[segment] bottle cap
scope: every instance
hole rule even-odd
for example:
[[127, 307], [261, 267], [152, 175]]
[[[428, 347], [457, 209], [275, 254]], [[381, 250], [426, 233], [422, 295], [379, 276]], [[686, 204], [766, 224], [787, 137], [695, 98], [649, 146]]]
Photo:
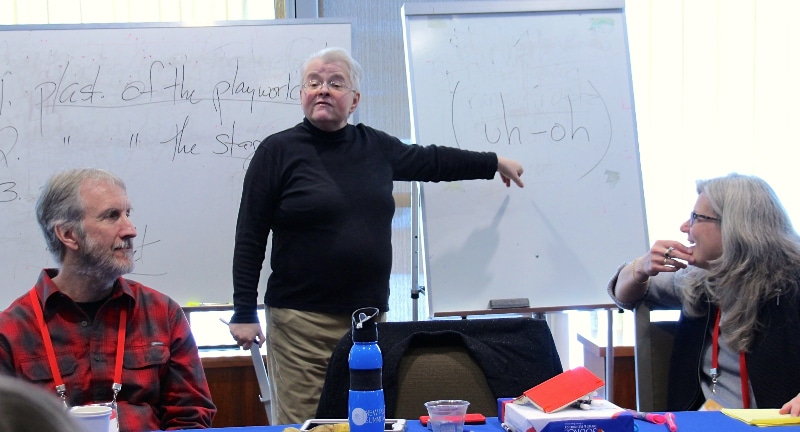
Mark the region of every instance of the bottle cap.
[[365, 308], [361, 308], [353, 312], [352, 317], [352, 336], [354, 342], [377, 342], [377, 317], [379, 313], [379, 309], [372, 307], [367, 307]]

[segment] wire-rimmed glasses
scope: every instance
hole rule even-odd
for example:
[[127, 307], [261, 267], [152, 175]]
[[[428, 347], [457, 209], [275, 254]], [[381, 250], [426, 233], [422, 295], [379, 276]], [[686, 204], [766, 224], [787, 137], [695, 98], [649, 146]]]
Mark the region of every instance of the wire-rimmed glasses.
[[317, 80], [309, 80], [302, 85], [303, 88], [310, 92], [317, 92], [321, 91], [323, 87], [327, 86], [328, 90], [335, 93], [343, 93], [349, 91], [353, 91], [353, 89], [345, 84], [343, 81], [331, 80], [333, 81], [324, 82]]

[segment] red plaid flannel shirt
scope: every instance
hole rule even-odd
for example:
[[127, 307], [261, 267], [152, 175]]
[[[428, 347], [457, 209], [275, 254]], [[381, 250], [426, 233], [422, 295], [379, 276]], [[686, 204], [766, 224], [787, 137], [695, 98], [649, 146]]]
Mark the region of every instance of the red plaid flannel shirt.
[[[70, 406], [110, 401], [115, 363], [119, 312], [124, 307], [129, 309], [124, 351], [122, 388], [117, 398], [120, 430], [133, 432], [210, 427], [216, 408], [212, 401], [198, 351], [187, 320], [180, 306], [167, 296], [136, 282], [121, 278], [115, 283], [111, 297], [99, 309], [93, 321], [70, 298], [60, 292], [52, 280], [58, 270], [45, 269], [34, 287], [44, 305], [44, 315], [53, 343], [59, 369], [65, 384], [67, 401]], [[17, 376], [55, 392], [54, 382], [38, 323], [27, 292], [0, 314], [0, 373]]]

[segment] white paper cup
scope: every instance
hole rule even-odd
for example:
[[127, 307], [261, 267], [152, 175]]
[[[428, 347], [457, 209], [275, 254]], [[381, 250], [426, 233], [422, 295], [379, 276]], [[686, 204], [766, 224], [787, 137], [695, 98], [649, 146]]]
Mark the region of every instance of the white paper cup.
[[86, 405], [70, 408], [69, 413], [82, 428], [86, 432], [108, 432], [110, 429], [110, 420], [112, 408], [110, 406], [94, 405]]

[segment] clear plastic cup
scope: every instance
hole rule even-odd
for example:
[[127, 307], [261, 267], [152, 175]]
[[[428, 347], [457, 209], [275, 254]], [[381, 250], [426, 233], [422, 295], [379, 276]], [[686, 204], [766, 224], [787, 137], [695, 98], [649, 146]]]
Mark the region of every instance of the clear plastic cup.
[[428, 411], [429, 419], [429, 428], [434, 432], [463, 432], [465, 418], [469, 402], [464, 400], [438, 400], [427, 402], [424, 404]]

